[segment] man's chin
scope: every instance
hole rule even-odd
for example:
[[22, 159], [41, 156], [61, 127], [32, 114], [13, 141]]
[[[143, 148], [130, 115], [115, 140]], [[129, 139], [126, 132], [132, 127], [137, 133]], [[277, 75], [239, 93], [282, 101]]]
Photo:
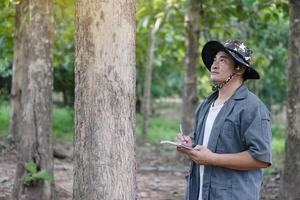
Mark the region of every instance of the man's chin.
[[223, 82], [223, 81], [215, 79], [211, 79], [212, 83], [215, 84], [219, 84]]

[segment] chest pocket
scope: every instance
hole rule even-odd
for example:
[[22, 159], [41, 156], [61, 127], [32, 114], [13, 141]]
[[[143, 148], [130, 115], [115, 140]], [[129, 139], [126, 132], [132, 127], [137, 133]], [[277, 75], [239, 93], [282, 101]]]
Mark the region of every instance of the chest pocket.
[[218, 139], [216, 148], [216, 152], [222, 153], [226, 153], [235, 152], [236, 150], [234, 144], [237, 142], [234, 140], [238, 139], [236, 137], [236, 132], [237, 131], [235, 126], [234, 122], [228, 119], [225, 119], [223, 126]]
[[232, 120], [227, 120], [227, 118], [224, 123], [223, 129], [222, 132], [223, 135], [230, 138], [233, 138], [234, 136], [235, 127], [234, 122], [230, 121]]

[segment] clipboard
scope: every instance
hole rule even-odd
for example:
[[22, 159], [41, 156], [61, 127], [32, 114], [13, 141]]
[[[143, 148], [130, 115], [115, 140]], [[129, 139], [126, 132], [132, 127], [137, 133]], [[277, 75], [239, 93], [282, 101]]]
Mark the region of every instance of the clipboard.
[[183, 148], [190, 150], [196, 150], [191, 146], [189, 146], [175, 142], [171, 141], [168, 141], [164, 140], [166, 141], [161, 141], [160, 144], [167, 144], [172, 145]]

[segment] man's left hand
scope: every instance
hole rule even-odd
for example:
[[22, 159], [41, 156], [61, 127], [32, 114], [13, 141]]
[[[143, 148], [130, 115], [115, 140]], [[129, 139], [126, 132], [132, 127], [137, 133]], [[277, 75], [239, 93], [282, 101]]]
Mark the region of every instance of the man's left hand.
[[196, 163], [199, 165], [213, 165], [214, 161], [216, 158], [216, 154], [212, 152], [207, 148], [202, 146], [203, 145], [198, 145], [193, 148], [196, 150], [190, 151], [192, 150], [188, 150], [181, 148], [176, 149], [181, 153], [185, 154], [186, 155]]

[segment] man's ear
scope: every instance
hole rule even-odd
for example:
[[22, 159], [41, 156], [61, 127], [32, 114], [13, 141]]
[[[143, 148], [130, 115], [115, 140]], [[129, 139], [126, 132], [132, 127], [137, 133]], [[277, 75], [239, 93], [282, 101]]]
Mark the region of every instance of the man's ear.
[[245, 67], [243, 66], [237, 65], [235, 68], [235, 72], [236, 74], [241, 76], [242, 75], [245, 73]]

